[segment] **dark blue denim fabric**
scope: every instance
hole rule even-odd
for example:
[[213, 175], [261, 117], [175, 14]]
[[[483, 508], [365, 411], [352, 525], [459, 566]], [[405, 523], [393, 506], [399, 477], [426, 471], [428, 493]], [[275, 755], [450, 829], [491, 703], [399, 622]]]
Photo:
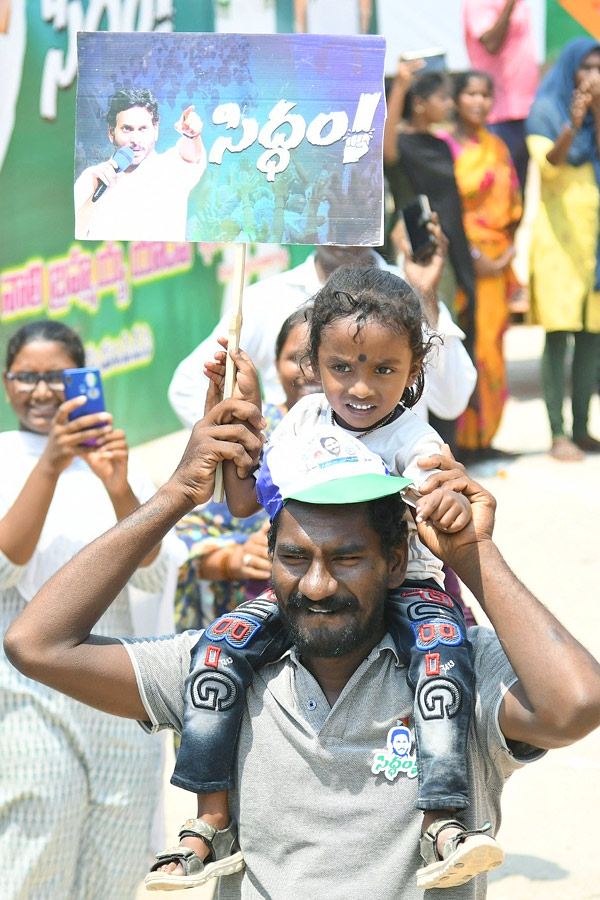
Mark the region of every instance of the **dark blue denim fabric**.
[[190, 669], [185, 685], [184, 717], [180, 748], [171, 781], [176, 786], [198, 793], [212, 793], [233, 787], [233, 769], [236, 757], [237, 738], [245, 703], [245, 692], [252, 680], [256, 669], [279, 658], [291, 645], [280, 619], [277, 603], [263, 595], [239, 605], [233, 612], [222, 615], [205, 630], [192, 651]]
[[405, 581], [400, 588], [389, 593], [386, 605], [389, 629], [401, 657], [408, 667], [408, 682], [415, 695], [414, 720], [417, 751], [419, 791], [415, 806], [422, 810], [464, 808], [468, 807], [467, 745], [473, 698], [473, 671], [471, 647], [466, 635], [463, 612], [456, 600], [441, 590], [434, 581], [420, 582]]
[[[408, 670], [408, 682], [415, 693], [414, 718], [419, 774], [419, 796], [415, 805], [422, 809], [464, 808], [468, 805], [466, 747], [471, 712], [473, 671], [462, 611], [455, 600], [440, 590], [436, 582], [404, 582], [401, 588], [389, 593], [386, 608], [389, 631]], [[192, 652], [190, 670], [185, 685], [185, 708], [181, 744], [171, 782], [179, 787], [199, 793], [209, 793], [232, 788], [237, 738], [244, 708], [245, 691], [251, 682], [256, 669], [279, 658], [291, 645], [280, 619], [277, 604], [267, 595], [242, 604], [233, 611], [220, 617], [200, 637]]]

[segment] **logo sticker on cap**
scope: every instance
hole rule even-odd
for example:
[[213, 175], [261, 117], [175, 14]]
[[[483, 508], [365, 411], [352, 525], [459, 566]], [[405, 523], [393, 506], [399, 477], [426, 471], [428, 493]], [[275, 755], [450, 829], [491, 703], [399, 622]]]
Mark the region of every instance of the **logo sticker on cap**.
[[293, 499], [311, 504], [343, 504], [364, 502], [398, 493], [412, 483], [410, 479], [391, 476], [383, 460], [358, 440], [332, 425], [313, 429], [306, 440], [297, 435], [289, 435], [267, 448], [257, 478], [257, 496], [272, 520], [287, 500]]

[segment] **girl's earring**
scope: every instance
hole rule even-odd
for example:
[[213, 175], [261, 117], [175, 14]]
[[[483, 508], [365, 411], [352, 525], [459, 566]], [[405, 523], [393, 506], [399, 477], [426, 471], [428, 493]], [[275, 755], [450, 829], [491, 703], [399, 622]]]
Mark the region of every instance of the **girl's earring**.
[[406, 387], [400, 399], [400, 404], [405, 408], [410, 408], [412, 404], [413, 398], [413, 392], [411, 387]]

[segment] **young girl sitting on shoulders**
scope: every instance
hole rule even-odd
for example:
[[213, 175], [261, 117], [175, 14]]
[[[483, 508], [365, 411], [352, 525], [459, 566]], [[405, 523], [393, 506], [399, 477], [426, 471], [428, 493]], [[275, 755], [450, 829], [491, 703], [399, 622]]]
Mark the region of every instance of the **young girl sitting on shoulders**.
[[[410, 411], [424, 389], [423, 365], [429, 349], [419, 298], [406, 282], [387, 271], [371, 267], [344, 267], [337, 269], [313, 299], [307, 357], [324, 390], [301, 399], [274, 430], [261, 467], [250, 479], [238, 479], [234, 465], [225, 463], [224, 477], [228, 504], [234, 515], [249, 516], [262, 504], [269, 512], [270, 484], [267, 472], [269, 448], [283, 440], [327, 427], [331, 435], [322, 439], [323, 453], [335, 458], [345, 434], [351, 435], [383, 458], [391, 474], [414, 482], [402, 495], [415, 508], [416, 522], [430, 520], [439, 530], [459, 531], [470, 521], [470, 505], [464, 495], [439, 488], [420, 496], [417, 488], [432, 473], [419, 468], [419, 459], [441, 452], [442, 440], [432, 428]], [[407, 514], [409, 529], [407, 575], [402, 587], [388, 593], [387, 610], [390, 633], [408, 667], [408, 680], [415, 694], [411, 733], [417, 749], [418, 793], [415, 806], [424, 812], [420, 850], [425, 864], [416, 875], [421, 889], [459, 885], [503, 862], [502, 848], [482, 828], [471, 832], [455, 815], [468, 807], [467, 740], [471, 714], [473, 674], [470, 649], [460, 605], [444, 591], [442, 564], [419, 539], [413, 517]], [[227, 621], [213, 623], [195, 645], [186, 686], [186, 705], [181, 747], [172, 782], [198, 794], [198, 819], [188, 821], [180, 834], [181, 846], [161, 856], [145, 883], [152, 888], [190, 887], [227, 872], [227, 853], [220, 858], [211, 835], [232, 837], [226, 793], [231, 786], [237, 733], [244, 705], [244, 694], [255, 669], [279, 658], [291, 643], [280, 621], [276, 597], [271, 592], [237, 608]], [[204, 677], [218, 680], [219, 667], [236, 686], [221, 706], [199, 703], [199, 687]], [[238, 370], [237, 390], [246, 399], [261, 403], [256, 372], [247, 356], [231, 351]], [[227, 625], [231, 632], [226, 653], [214, 654], [214, 643]], [[216, 383], [223, 378], [222, 355], [205, 369]], [[190, 851], [198, 874], [185, 874]], [[240, 640], [234, 640], [237, 624]]]

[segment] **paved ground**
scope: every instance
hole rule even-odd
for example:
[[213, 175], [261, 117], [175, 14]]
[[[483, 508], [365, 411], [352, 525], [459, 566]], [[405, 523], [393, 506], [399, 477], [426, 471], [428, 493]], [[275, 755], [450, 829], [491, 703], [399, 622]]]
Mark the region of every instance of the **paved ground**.
[[[517, 328], [508, 334], [509, 377], [512, 396], [495, 443], [504, 449], [525, 450], [523, 455], [503, 468], [479, 469], [476, 475], [499, 499], [495, 537], [509, 564], [544, 603], [559, 617], [596, 657], [600, 657], [600, 608], [597, 585], [600, 572], [600, 456], [588, 456], [583, 463], [559, 463], [548, 456], [549, 433], [543, 404], [539, 398], [538, 362], [542, 336], [537, 329]], [[576, 745], [554, 752], [509, 779], [503, 801], [504, 818], [499, 837], [507, 854], [505, 865], [491, 875], [488, 900], [599, 900], [600, 887], [597, 839], [590, 819], [600, 807], [600, 730]], [[600, 404], [595, 396], [592, 414], [592, 432], [600, 438]], [[543, 660], [539, 672], [543, 678]]]
[[[539, 329], [520, 326], [510, 329], [506, 343], [511, 395], [495, 445], [523, 454], [503, 466], [488, 464], [473, 469], [473, 474], [499, 498], [495, 537], [507, 560], [523, 580], [595, 655], [600, 658], [600, 607], [598, 589], [600, 570], [600, 457], [588, 456], [583, 463], [558, 463], [548, 456], [549, 434], [544, 407], [539, 395], [538, 362], [543, 337]], [[504, 818], [499, 837], [507, 855], [505, 865], [490, 876], [489, 900], [600, 900], [597, 813], [600, 808], [600, 730], [571, 748], [555, 751], [510, 779], [504, 794]], [[185, 442], [185, 434], [179, 433], [137, 450], [159, 482], [167, 476]], [[191, 810], [189, 795], [168, 785], [166, 806], [168, 835], [172, 837]], [[600, 438], [600, 402], [594, 397], [591, 432]], [[187, 891], [185, 898], [210, 898], [210, 891]], [[540, 677], [544, 677], [544, 663], [540, 658]], [[137, 900], [150, 896], [142, 889]]]

